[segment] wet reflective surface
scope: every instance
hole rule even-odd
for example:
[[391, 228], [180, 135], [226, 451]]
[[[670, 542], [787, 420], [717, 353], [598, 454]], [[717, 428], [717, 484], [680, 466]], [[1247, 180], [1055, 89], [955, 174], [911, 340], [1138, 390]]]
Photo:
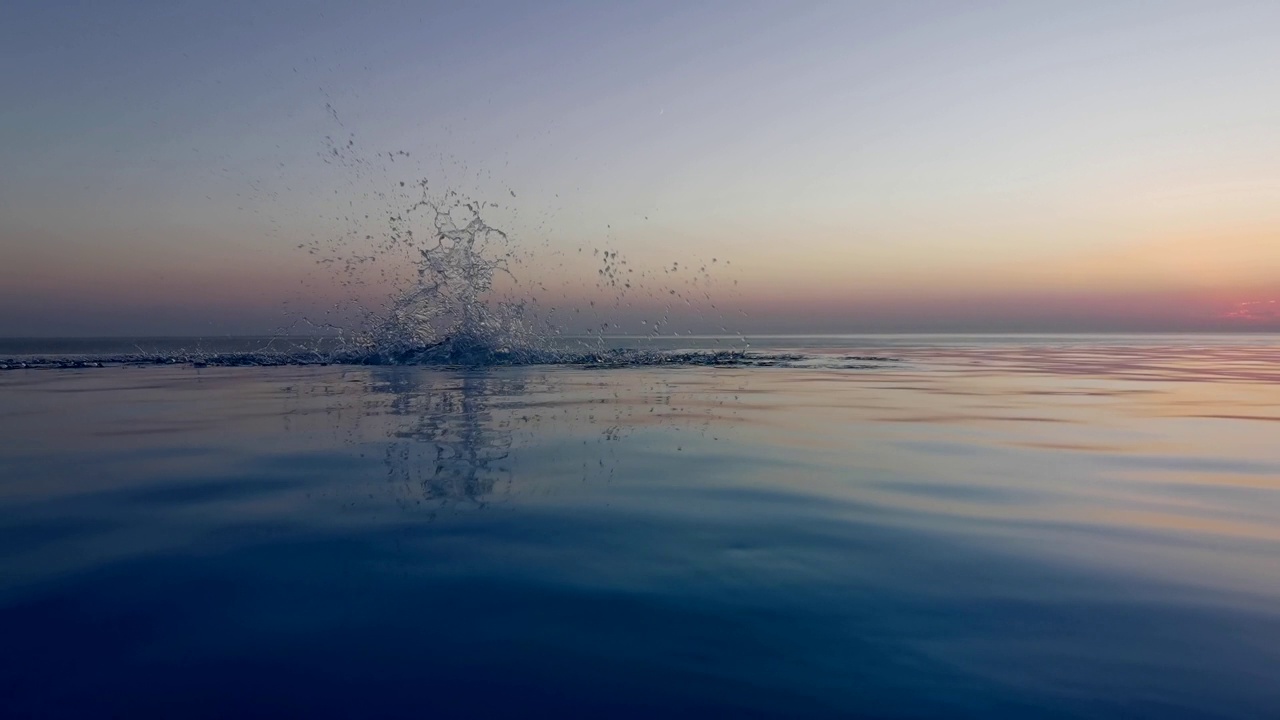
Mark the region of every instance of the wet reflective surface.
[[[899, 339], [776, 339], [772, 347], [805, 352], [810, 360], [788, 368], [226, 368], [162, 367], [8, 371], [0, 376], [0, 694], [7, 716], [477, 715], [1012, 717], [1260, 717], [1280, 711], [1280, 353], [1273, 339], [1187, 338]], [[863, 369], [842, 369], [840, 358], [856, 354], [901, 358]]]

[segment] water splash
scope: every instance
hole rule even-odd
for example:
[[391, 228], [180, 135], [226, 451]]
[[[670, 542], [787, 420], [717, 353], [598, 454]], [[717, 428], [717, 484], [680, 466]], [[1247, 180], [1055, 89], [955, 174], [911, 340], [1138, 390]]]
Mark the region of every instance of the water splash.
[[[705, 261], [676, 260], [646, 269], [610, 246], [615, 239], [609, 230], [600, 242], [607, 247], [585, 248], [600, 264], [580, 286], [594, 285], [594, 300], [541, 305], [538, 291], [549, 290], [536, 274], [523, 285], [519, 273], [557, 254], [544, 240], [540, 258], [484, 216], [498, 204], [474, 200], [454, 190], [433, 194], [427, 179], [408, 182], [399, 174], [411, 155], [403, 150], [363, 155], [351, 133], [340, 140], [326, 138], [322, 161], [341, 170], [349, 183], [365, 184], [364, 192], [351, 185], [345, 203], [336, 203], [332, 220], [346, 229], [327, 240], [314, 239], [298, 246], [314, 257], [326, 275], [318, 297], [338, 286], [350, 297], [320, 317], [302, 316], [281, 335], [314, 334], [312, 341], [299, 345], [293, 337], [255, 349], [231, 352], [180, 351], [37, 356], [0, 359], [0, 370], [39, 367], [85, 367], [126, 364], [191, 364], [195, 366], [360, 365], [428, 365], [473, 367], [550, 364], [608, 367], [675, 365], [728, 366], [793, 364], [805, 360], [801, 355], [749, 353], [746, 339], [739, 334], [735, 342], [719, 307], [713, 270], [730, 265], [718, 257]], [[660, 339], [692, 335], [691, 329], [677, 330], [676, 319], [684, 314], [721, 330], [727, 349], [701, 350], [618, 347], [622, 338]], [[570, 335], [558, 318], [587, 323], [583, 336]], [[653, 312], [636, 326], [635, 312]]]
[[[559, 253], [544, 239], [538, 254], [486, 219], [486, 212], [500, 207], [497, 203], [477, 201], [452, 190], [433, 195], [425, 178], [408, 184], [387, 174], [388, 166], [407, 160], [408, 153], [379, 153], [366, 158], [352, 135], [340, 143], [328, 138], [323, 159], [361, 182], [372, 180], [380, 189], [360, 196], [384, 203], [384, 213], [345, 213], [348, 231], [326, 245], [314, 243], [308, 249], [335, 273], [340, 286], [362, 289], [391, 282], [395, 287], [375, 309], [356, 304], [356, 322], [304, 320], [308, 326], [334, 331], [342, 342], [325, 357], [334, 362], [369, 364], [432, 364], [478, 366], [521, 364], [720, 364], [746, 361], [746, 339], [724, 350], [681, 352], [616, 347], [609, 335], [679, 336], [671, 321], [680, 313], [695, 314], [702, 323], [726, 329], [722, 314], [708, 319], [707, 312], [719, 313], [714, 297], [711, 269], [719, 260], [690, 263], [677, 260], [649, 269], [636, 266], [607, 245], [614, 239], [608, 232], [599, 240], [607, 247], [577, 248], [602, 262], [589, 277], [567, 280], [564, 302], [541, 302], [554, 293], [545, 283], [547, 266], [520, 279], [519, 272], [546, 265]], [[623, 318], [638, 312], [633, 300], [654, 310], [640, 329]], [[580, 337], [566, 332], [565, 322], [579, 324]], [[373, 230], [380, 214], [388, 219], [385, 229]], [[572, 298], [571, 286], [595, 298]], [[558, 275], [569, 268], [562, 261]]]
[[[528, 316], [526, 301], [495, 296], [495, 279], [502, 275], [514, 278], [510, 267], [517, 253], [508, 234], [487, 224], [482, 216], [483, 204], [450, 193], [441, 201], [428, 198], [426, 182], [422, 182], [423, 197], [403, 214], [392, 217], [391, 241], [416, 249], [416, 278], [410, 287], [397, 291], [381, 312], [366, 312], [363, 324], [352, 333], [352, 346], [355, 356], [367, 363], [386, 364], [436, 363], [482, 365], [536, 360], [545, 349], [543, 339], [547, 332]], [[413, 223], [420, 214], [429, 217], [426, 233], [414, 234]]]

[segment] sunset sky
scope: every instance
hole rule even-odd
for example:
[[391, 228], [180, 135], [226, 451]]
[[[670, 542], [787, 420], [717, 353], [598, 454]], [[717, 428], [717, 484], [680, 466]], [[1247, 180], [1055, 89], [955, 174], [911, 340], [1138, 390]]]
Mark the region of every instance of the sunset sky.
[[[354, 238], [385, 235], [387, 214], [405, 206], [415, 179], [496, 205], [491, 218], [533, 254], [517, 279], [563, 312], [613, 303], [623, 332], [662, 308], [668, 289], [713, 293], [733, 330], [764, 332], [1280, 330], [1280, 2], [734, 2], [604, 3], [78, 2], [9, 0], [0, 21], [0, 335], [265, 334], [284, 324], [286, 309], [314, 315], [356, 293], [316, 258], [359, 251]], [[624, 305], [598, 284], [598, 252], [608, 249], [647, 275]], [[706, 317], [679, 325], [699, 332], [716, 330]]]

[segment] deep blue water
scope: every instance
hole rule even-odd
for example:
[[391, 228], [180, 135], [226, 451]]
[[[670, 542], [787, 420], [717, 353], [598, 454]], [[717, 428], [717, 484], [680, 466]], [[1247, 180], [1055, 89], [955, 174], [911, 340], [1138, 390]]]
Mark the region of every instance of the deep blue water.
[[[1140, 337], [772, 339], [766, 345], [803, 351], [812, 359], [787, 368], [256, 368], [122, 367], [4, 371], [0, 379], [0, 717], [475, 717], [479, 716], [730, 717], [1275, 717], [1280, 715], [1280, 348], [1274, 337]], [[901, 361], [848, 370], [831, 360], [850, 353], [895, 355]]]

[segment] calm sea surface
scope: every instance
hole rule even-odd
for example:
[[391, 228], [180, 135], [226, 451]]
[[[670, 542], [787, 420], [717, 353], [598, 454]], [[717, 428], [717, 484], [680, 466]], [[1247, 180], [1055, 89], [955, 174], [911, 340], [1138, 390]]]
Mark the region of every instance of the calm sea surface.
[[[0, 717], [626, 717], [1280, 717], [1280, 338], [1203, 336], [761, 338], [752, 348], [804, 353], [795, 367], [586, 369], [568, 366], [459, 370], [398, 367], [193, 368], [189, 365], [0, 371]], [[8, 341], [0, 353], [57, 352], [34, 341]], [[62, 352], [127, 352], [66, 340]], [[710, 339], [683, 339], [667, 347], [718, 346]]]

